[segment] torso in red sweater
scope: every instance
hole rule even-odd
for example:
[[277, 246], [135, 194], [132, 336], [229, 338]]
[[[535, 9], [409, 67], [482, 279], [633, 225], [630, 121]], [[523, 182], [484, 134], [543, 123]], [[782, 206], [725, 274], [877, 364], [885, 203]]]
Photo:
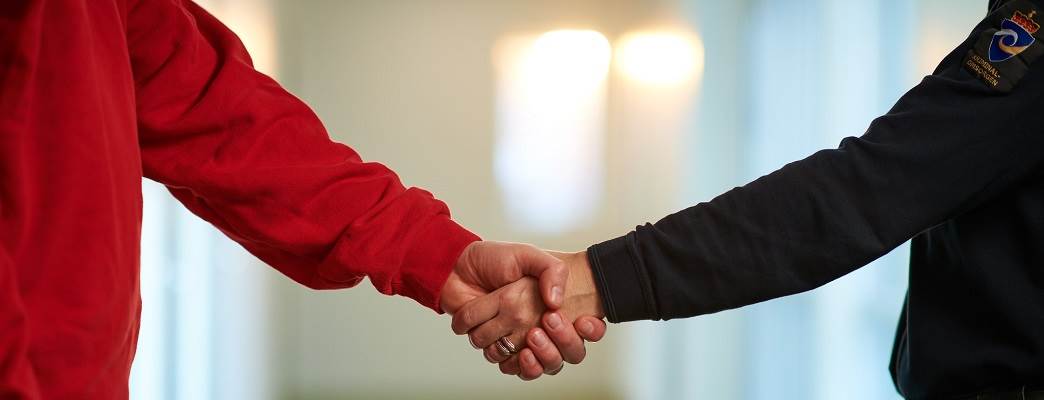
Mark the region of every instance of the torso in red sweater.
[[254, 69], [237, 38], [220, 23], [187, 0], [21, 0], [0, 4], [0, 356], [0, 398], [126, 398], [127, 380], [135, 346], [139, 314], [138, 275], [142, 175], [167, 185], [179, 200], [263, 260], [304, 285], [321, 289], [351, 287], [367, 275], [383, 293], [407, 295], [435, 309], [439, 289], [461, 249], [476, 237], [450, 221], [446, 206], [422, 190], [403, 188], [395, 174], [380, 164], [364, 163], [353, 150], [331, 141], [320, 123], [306, 106]]

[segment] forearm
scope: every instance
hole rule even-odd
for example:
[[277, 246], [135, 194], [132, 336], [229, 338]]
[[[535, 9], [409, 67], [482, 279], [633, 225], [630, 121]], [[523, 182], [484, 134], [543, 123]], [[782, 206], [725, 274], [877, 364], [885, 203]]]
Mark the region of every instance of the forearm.
[[669, 319], [710, 313], [813, 289], [871, 262], [920, 232], [985, 203], [1036, 174], [1041, 165], [1044, 136], [1037, 131], [1044, 119], [1038, 111], [1044, 86], [1044, 63], [1036, 62], [1009, 93], [989, 87], [963, 68], [963, 59], [988, 29], [1010, 15], [1011, 9], [996, 13], [943, 61], [938, 70], [905, 95], [888, 114], [875, 120], [862, 137], [846, 139], [839, 148], [820, 152], [707, 202], [673, 214], [654, 224], [643, 225], [627, 235], [589, 248], [591, 259], [610, 321], [618, 322], [641, 319]]
[[266, 262], [301, 284], [319, 289], [352, 287], [367, 277], [381, 293], [406, 295], [436, 310], [439, 291], [464, 247], [478, 238], [451, 220], [447, 206], [424, 190], [406, 187], [391, 169], [378, 163], [366, 162], [351, 148], [332, 141], [318, 117], [304, 103], [252, 67], [250, 58], [234, 33], [190, 1], [139, 0], [131, 9], [127, 29], [135, 80], [142, 165], [145, 176], [166, 185], [180, 202]]

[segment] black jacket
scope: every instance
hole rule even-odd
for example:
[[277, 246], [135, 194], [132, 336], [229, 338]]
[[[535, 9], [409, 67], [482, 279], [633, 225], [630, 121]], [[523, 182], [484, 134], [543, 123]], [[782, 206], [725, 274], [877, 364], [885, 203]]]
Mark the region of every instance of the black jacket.
[[[1044, 17], [1044, 1], [991, 1], [991, 13], [958, 48], [946, 57], [936, 71], [903, 96], [888, 114], [874, 120], [863, 136], [844, 139], [839, 148], [821, 151], [739, 188], [589, 249], [589, 256], [610, 322], [689, 317], [733, 308], [813, 289], [872, 262], [913, 237], [909, 289], [895, 344], [892, 373], [899, 392], [910, 399], [941, 398], [1044, 382], [1044, 119], [1044, 61], [1034, 62], [1044, 51], [1036, 30]], [[1025, 32], [1005, 40], [1012, 22], [1018, 22]]]

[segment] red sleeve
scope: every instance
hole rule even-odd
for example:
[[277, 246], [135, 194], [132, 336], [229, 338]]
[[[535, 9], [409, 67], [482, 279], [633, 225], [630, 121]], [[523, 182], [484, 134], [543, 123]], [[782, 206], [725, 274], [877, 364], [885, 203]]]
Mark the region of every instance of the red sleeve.
[[403, 187], [395, 173], [380, 164], [363, 162], [355, 151], [331, 140], [320, 121], [308, 107], [268, 77], [256, 71], [240, 40], [226, 27], [190, 0], [140, 0], [129, 9], [128, 41], [136, 82], [139, 131], [145, 177], [164, 183], [183, 204], [278, 270], [308, 287], [322, 289], [352, 287], [368, 276], [380, 293], [405, 295], [436, 310], [441, 287], [464, 247], [478, 238], [451, 220], [446, 205], [422, 189]]
[[0, 248], [0, 333], [0, 391], [0, 399], [40, 399], [34, 371], [28, 357], [28, 330], [25, 312], [14, 267], [2, 248]]
[[[0, 246], [0, 399], [36, 399], [40, 398], [36, 376], [28, 357], [29, 340], [26, 313], [16, 270], [12, 260], [3, 246]], [[21, 80], [18, 74], [10, 74], [11, 70], [6, 68], [18, 63], [21, 43], [25, 37], [26, 27], [34, 18], [29, 16], [35, 10], [26, 3], [5, 3], [0, 6], [0, 62], [3, 73], [8, 74], [5, 84], [17, 83]], [[6, 112], [12, 110], [13, 102], [3, 101], [0, 105]], [[17, 176], [19, 172], [16, 170], [12, 172]], [[3, 100], [12, 100], [8, 96]]]

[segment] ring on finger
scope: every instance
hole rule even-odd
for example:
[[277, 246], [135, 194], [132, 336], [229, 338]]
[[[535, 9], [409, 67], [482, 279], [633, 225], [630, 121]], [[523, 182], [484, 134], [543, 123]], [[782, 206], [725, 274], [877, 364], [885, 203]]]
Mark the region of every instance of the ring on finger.
[[512, 352], [512, 354], [518, 353], [519, 349], [512, 340], [504, 336], [497, 340], [500, 344], [507, 348], [507, 351]]
[[506, 357], [511, 355], [509, 349], [505, 347], [504, 347], [499, 341], [495, 343], [495, 346], [497, 350], [502, 356]]
[[514, 354], [518, 352], [518, 348], [510, 339], [505, 336], [497, 340], [496, 345], [498, 351], [504, 356], [509, 356]]

